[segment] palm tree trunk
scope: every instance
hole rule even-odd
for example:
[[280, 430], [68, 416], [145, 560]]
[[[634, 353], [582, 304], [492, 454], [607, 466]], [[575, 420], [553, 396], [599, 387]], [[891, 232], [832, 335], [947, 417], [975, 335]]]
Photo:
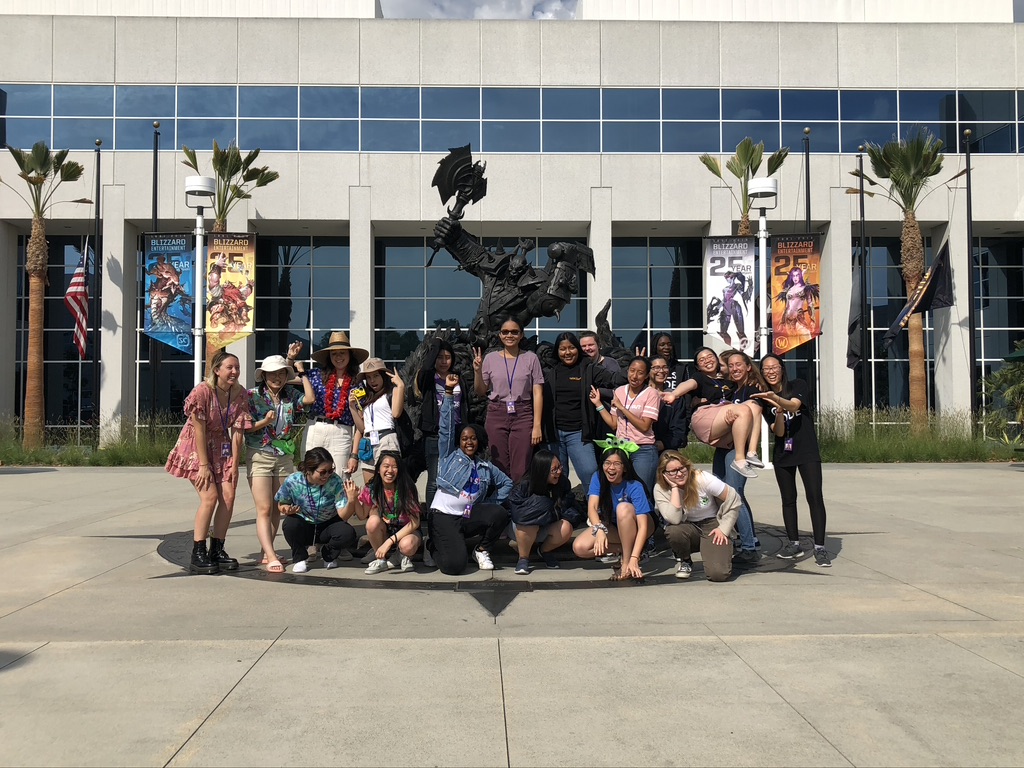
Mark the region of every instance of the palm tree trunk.
[[748, 214], [744, 213], [741, 217], [737, 231], [737, 236], [742, 237], [748, 237], [752, 235], [750, 224], [750, 219]]
[[37, 450], [44, 445], [45, 395], [43, 371], [43, 340], [44, 336], [47, 250], [44, 219], [36, 217], [33, 222], [26, 258], [26, 267], [29, 277], [28, 348], [27, 352], [23, 415], [23, 446], [26, 451]]
[[[927, 430], [928, 416], [923, 325], [923, 319], [921, 313], [915, 313], [910, 316], [908, 327], [909, 365], [909, 395], [911, 415], [911, 429], [913, 434], [920, 434]], [[913, 293], [923, 276], [924, 260], [924, 251], [920, 228], [913, 210], [906, 210], [904, 216], [901, 234], [901, 264], [908, 297]]]
[[211, 232], [216, 233], [223, 233], [227, 232], [227, 224], [226, 220], [219, 220], [219, 219], [214, 222]]

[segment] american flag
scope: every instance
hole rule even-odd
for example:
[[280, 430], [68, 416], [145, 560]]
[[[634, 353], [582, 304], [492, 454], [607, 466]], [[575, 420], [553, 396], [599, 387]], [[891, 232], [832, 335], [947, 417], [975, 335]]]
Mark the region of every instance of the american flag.
[[72, 277], [64, 298], [64, 302], [75, 323], [73, 339], [82, 359], [86, 358], [87, 331], [89, 295], [88, 291], [86, 263], [83, 254]]

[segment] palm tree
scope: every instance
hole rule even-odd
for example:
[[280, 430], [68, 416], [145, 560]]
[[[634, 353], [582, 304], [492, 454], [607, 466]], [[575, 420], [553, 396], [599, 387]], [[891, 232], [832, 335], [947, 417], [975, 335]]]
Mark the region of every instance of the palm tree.
[[[735, 153], [726, 163], [726, 168], [740, 181], [740, 192], [739, 197], [731, 186], [727, 185], [739, 208], [741, 216], [737, 236], [751, 237], [750, 216], [751, 201], [748, 195], [748, 183], [759, 169], [763, 158], [764, 142], [755, 144], [750, 137], [746, 137], [737, 145]], [[790, 148], [784, 147], [772, 154], [767, 160], [767, 176], [772, 176], [781, 166], [788, 155]], [[718, 159], [704, 153], [699, 159], [719, 180], [725, 181], [722, 169]]]
[[[901, 237], [901, 269], [908, 297], [912, 294], [924, 274], [924, 245], [916, 213], [917, 208], [927, 195], [926, 190], [932, 178], [941, 171], [944, 156], [942, 152], [943, 142], [925, 129], [917, 128], [904, 139], [895, 138], [882, 146], [868, 142], [865, 146], [873, 174], [877, 177], [888, 181], [888, 189], [879, 193], [899, 207], [903, 214]], [[922, 313], [913, 313], [908, 322], [909, 361], [909, 389], [912, 429], [919, 432], [927, 426], [927, 402], [923, 327]], [[870, 186], [881, 186], [879, 181], [854, 169], [850, 174], [863, 179]], [[965, 169], [950, 178], [947, 183], [966, 173]], [[849, 194], [859, 194], [859, 189], [847, 189]], [[877, 193], [865, 190], [865, 194], [873, 196]]]
[[[253, 164], [259, 155], [261, 149], [254, 149], [243, 158], [237, 145], [233, 142], [223, 151], [215, 140], [213, 146], [212, 166], [216, 180], [216, 191], [214, 203], [214, 224], [212, 231], [216, 233], [227, 232], [227, 220], [230, 210], [241, 200], [251, 198], [251, 191], [268, 185], [279, 178], [279, 173], [269, 170], [267, 166], [253, 168]], [[182, 150], [186, 157], [183, 164], [200, 174], [195, 151], [183, 145]]]
[[[68, 149], [53, 153], [44, 141], [39, 141], [28, 151], [6, 146], [19, 168], [19, 175], [28, 185], [29, 193], [27, 198], [6, 182], [0, 181], [26, 202], [32, 212], [32, 226], [26, 254], [26, 268], [29, 278], [29, 299], [27, 368], [24, 395], [23, 422], [23, 445], [26, 451], [41, 448], [44, 442], [45, 391], [43, 383], [43, 348], [44, 310], [47, 276], [48, 251], [45, 228], [45, 218], [55, 203], [53, 195], [63, 182], [78, 182], [85, 170], [80, 163], [67, 160]], [[90, 203], [86, 198], [71, 202]]]

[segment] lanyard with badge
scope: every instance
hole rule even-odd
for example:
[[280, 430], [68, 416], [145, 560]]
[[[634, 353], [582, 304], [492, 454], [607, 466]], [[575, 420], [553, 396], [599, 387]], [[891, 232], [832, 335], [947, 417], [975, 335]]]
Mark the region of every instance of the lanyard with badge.
[[509, 387], [508, 399], [506, 400], [507, 414], [516, 414], [516, 407], [512, 389], [515, 372], [518, 361], [519, 355], [516, 355], [514, 363], [510, 374], [507, 363], [507, 359], [503, 354], [502, 357], [505, 368]]
[[228, 394], [228, 405], [226, 415], [220, 404], [219, 395], [219, 389], [215, 393], [218, 410], [218, 414], [222, 423], [223, 433], [229, 440], [221, 443], [221, 458], [229, 458], [231, 455], [230, 430], [231, 418], [231, 407], [230, 390]]
[[321, 491], [321, 501], [316, 500], [312, 485], [307, 478], [305, 480], [305, 493], [308, 505], [311, 510], [312, 521], [315, 525], [318, 518], [319, 520], [321, 503], [323, 496], [323, 491]]

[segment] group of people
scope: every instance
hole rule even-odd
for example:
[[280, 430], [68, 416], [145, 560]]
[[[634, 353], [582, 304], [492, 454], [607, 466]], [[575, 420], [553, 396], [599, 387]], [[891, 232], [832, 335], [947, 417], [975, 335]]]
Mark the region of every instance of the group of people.
[[[242, 463], [252, 492], [263, 564], [269, 572], [282, 573], [288, 561], [275, 551], [279, 528], [289, 546], [293, 573], [304, 573], [316, 557], [329, 569], [350, 558], [358, 540], [351, 519], [365, 520], [367, 573], [413, 570], [413, 556], [446, 574], [462, 574], [472, 558], [479, 569], [493, 569], [492, 553], [504, 534], [518, 554], [516, 574], [529, 574], [534, 558], [549, 568], [560, 567], [555, 551], [569, 543], [576, 557], [611, 563], [618, 579], [643, 579], [642, 562], [653, 552], [655, 532], [662, 530], [676, 559], [676, 577], [689, 578], [697, 552], [709, 581], [728, 580], [734, 561], [754, 562], [760, 557], [744, 486], [764, 464], [757, 454], [763, 422], [775, 437], [772, 461], [780, 491], [787, 541], [777, 556], [793, 560], [804, 555], [797, 525], [796, 474], [799, 469], [811, 513], [816, 563], [828, 567], [821, 462], [805, 381], [787, 379], [782, 359], [769, 354], [756, 366], [742, 351], [699, 348], [691, 361], [679, 360], [670, 335], [655, 336], [651, 355], [638, 348], [624, 371], [616, 360], [602, 356], [595, 333], [559, 334], [550, 360], [522, 348], [524, 330], [514, 318], [501, 318], [496, 350], [473, 349], [471, 380], [455, 370], [455, 350], [444, 338], [432, 337], [422, 367], [409, 377], [411, 393], [400, 375], [339, 332], [311, 356], [315, 367], [305, 369], [300, 342], [262, 362], [250, 391], [239, 385], [239, 359], [222, 351], [211, 360], [210, 376], [185, 399], [186, 423], [166, 463], [168, 472], [191, 481], [199, 497], [190, 570], [197, 574], [238, 568], [224, 547]], [[409, 455], [412, 427], [405, 409], [407, 399], [418, 404], [418, 453], [427, 473], [425, 498], [420, 500]], [[698, 440], [716, 448], [713, 472], [698, 470], [684, 453], [690, 431]], [[485, 426], [471, 423], [470, 396], [486, 399]], [[587, 492], [581, 505], [568, 478], [570, 463]]]

